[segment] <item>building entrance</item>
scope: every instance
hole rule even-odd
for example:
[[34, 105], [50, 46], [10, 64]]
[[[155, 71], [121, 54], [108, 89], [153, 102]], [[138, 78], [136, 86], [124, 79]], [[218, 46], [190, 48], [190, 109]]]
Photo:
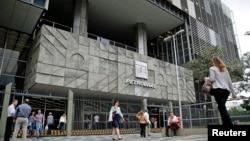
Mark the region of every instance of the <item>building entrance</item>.
[[34, 95], [30, 96], [25, 95], [13, 94], [11, 96], [11, 100], [16, 99], [19, 101], [18, 105], [22, 103], [22, 101], [26, 98], [28, 98], [30, 101], [29, 105], [31, 106], [33, 112], [37, 113], [38, 110], [41, 110], [45, 117], [45, 126], [47, 123], [47, 117], [49, 114], [49, 112], [52, 112], [52, 114], [54, 117], [54, 124], [53, 129], [56, 129], [59, 122], [60, 116], [64, 113], [66, 113], [67, 101], [64, 97], [64, 99], [55, 98], [51, 97], [51, 98], [39, 96]]

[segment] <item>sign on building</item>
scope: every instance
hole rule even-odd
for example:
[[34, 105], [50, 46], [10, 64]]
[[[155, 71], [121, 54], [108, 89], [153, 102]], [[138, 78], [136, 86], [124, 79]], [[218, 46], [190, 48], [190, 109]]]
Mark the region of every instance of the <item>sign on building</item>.
[[138, 61], [135, 61], [135, 76], [139, 78], [149, 79], [148, 78], [148, 72], [147, 63], [142, 62]]

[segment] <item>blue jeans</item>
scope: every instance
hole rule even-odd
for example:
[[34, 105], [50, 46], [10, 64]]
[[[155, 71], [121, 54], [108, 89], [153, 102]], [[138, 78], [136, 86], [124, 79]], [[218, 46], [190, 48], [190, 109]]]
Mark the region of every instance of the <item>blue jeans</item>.
[[30, 126], [29, 127], [30, 136], [33, 136], [34, 134], [35, 122], [32, 122]]
[[42, 130], [42, 123], [40, 122], [36, 122], [36, 137], [39, 137]]

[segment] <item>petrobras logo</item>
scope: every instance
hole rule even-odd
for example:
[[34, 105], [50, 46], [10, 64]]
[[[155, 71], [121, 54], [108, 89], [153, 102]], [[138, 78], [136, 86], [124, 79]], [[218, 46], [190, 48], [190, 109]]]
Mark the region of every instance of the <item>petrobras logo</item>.
[[139, 61], [135, 61], [135, 76], [138, 78], [148, 79], [148, 72], [147, 63], [141, 62]]

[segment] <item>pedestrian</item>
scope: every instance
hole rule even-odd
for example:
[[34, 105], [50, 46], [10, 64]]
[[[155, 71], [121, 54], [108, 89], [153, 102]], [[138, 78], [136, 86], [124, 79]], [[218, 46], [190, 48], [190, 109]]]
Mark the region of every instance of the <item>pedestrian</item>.
[[217, 57], [216, 57], [211, 60], [211, 62], [212, 66], [209, 69], [209, 78], [212, 85], [211, 95], [214, 96], [216, 102], [218, 106], [218, 109], [222, 119], [223, 125], [233, 125], [230, 117], [227, 111], [226, 105], [225, 105], [227, 100], [230, 93], [232, 93], [232, 98], [234, 99], [236, 98], [236, 94], [233, 87], [230, 75], [224, 63], [221, 58]]
[[50, 135], [51, 135], [51, 131], [54, 125], [54, 118], [51, 111], [50, 113], [49, 111], [49, 115], [47, 117], [47, 125], [46, 125], [48, 128], [47, 134]]
[[65, 130], [66, 122], [66, 113], [63, 113], [60, 118], [59, 121], [59, 128], [61, 132], [64, 130]]
[[88, 116], [86, 116], [85, 123], [85, 127], [86, 129], [90, 129], [90, 118], [89, 120]]
[[20, 129], [21, 126], [22, 128], [22, 140], [25, 141], [26, 141], [26, 137], [28, 124], [28, 119], [31, 112], [31, 107], [32, 106], [28, 105], [29, 101], [29, 99], [24, 99], [23, 104], [19, 105], [17, 108], [15, 115], [16, 121], [14, 130], [12, 138], [12, 141], [16, 141], [17, 137], [17, 134]]
[[32, 112], [32, 113], [29, 118], [28, 127], [29, 125], [28, 129], [29, 128], [30, 137], [33, 137], [34, 136], [35, 122], [35, 112]]
[[173, 130], [174, 134], [174, 136], [177, 136], [177, 129], [181, 128], [180, 127], [180, 122], [176, 116], [175, 116], [173, 112], [170, 112], [169, 115], [166, 127], [166, 131], [165, 131], [167, 138], [169, 135], [168, 130], [169, 128]]
[[40, 109], [39, 109], [37, 114], [35, 115], [36, 127], [36, 135], [37, 139], [40, 137], [42, 129], [44, 125], [45, 119], [44, 115], [42, 114]]
[[149, 114], [147, 109], [144, 110], [144, 115], [147, 121], [146, 128], [146, 135], [149, 136], [150, 136], [150, 129], [151, 123], [149, 119]]
[[115, 100], [114, 102], [114, 106], [111, 107], [110, 111], [110, 115], [112, 115], [112, 128], [113, 126], [112, 135], [112, 139], [115, 140], [116, 140], [115, 135], [116, 133], [118, 137], [118, 140], [121, 140], [122, 138], [120, 134], [120, 118], [123, 122], [124, 120], [123, 115], [119, 106], [119, 100]]
[[15, 122], [14, 118], [15, 114], [15, 110], [16, 112], [15, 107], [17, 106], [18, 102], [18, 100], [14, 99], [16, 100], [13, 100], [11, 105], [8, 106], [7, 113], [7, 117], [5, 129], [4, 141], [10, 141], [10, 139], [9, 139], [11, 135], [12, 131], [12, 127], [14, 122]]
[[154, 117], [154, 128], [157, 128], [157, 124], [158, 120], [157, 117]]
[[151, 128], [154, 128], [154, 120], [155, 120], [153, 116], [150, 118], [151, 126]]
[[140, 125], [140, 133], [141, 137], [144, 137], [145, 139], [146, 135], [146, 131], [145, 133], [147, 121], [145, 115], [144, 117], [144, 112], [143, 111], [139, 111], [136, 115], [136, 117], [139, 121]]
[[100, 117], [96, 114], [94, 117], [94, 125], [95, 129], [99, 129], [99, 121]]

